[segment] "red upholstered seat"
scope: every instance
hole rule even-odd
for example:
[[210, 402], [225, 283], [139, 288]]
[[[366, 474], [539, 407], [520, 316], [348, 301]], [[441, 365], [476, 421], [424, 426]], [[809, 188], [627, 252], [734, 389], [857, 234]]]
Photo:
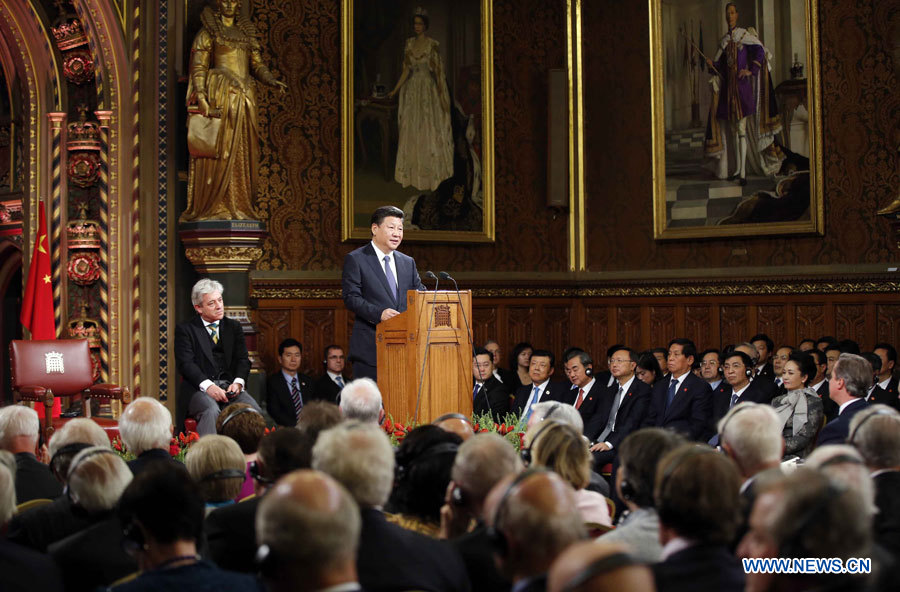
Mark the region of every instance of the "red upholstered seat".
[[197, 423], [196, 419], [192, 418], [186, 418], [184, 422], [184, 433], [186, 434], [190, 432], [197, 432]]
[[[129, 388], [108, 384], [93, 384], [89, 346], [86, 339], [67, 340], [12, 340], [10, 347], [12, 389], [15, 402], [30, 401], [44, 405], [45, 411], [43, 428], [45, 441], [49, 441], [53, 432], [66, 422], [68, 418], [51, 418], [54, 397], [82, 394], [82, 403], [85, 417], [91, 418], [90, 401], [91, 396], [121, 400], [124, 406], [131, 401]], [[111, 429], [118, 435], [117, 419], [92, 418], [110, 434]]]

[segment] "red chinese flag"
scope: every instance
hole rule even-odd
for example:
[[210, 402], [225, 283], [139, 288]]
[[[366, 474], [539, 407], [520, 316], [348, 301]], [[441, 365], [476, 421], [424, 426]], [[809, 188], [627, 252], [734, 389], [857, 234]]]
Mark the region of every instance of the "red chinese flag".
[[[39, 224], [37, 238], [31, 260], [20, 318], [22, 325], [31, 331], [33, 339], [41, 340], [56, 339], [56, 332], [54, 314], [53, 293], [48, 238], [44, 205], [42, 201], [39, 206]], [[52, 414], [55, 417], [59, 415], [61, 405], [58, 397], [54, 402]], [[40, 418], [44, 416], [44, 404], [37, 404], [35, 408]]]

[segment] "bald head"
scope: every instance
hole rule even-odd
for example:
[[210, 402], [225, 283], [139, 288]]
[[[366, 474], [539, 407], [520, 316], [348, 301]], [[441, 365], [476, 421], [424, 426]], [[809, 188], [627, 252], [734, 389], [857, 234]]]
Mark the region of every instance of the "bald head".
[[474, 435], [474, 432], [471, 423], [466, 419], [454, 417], [449, 417], [436, 422], [433, 424], [448, 432], [458, 435], [464, 442]]
[[549, 572], [547, 588], [549, 592], [616, 592], [620, 590], [627, 590], [637, 592], [653, 592], [655, 588], [653, 574], [647, 566], [637, 563], [628, 554], [628, 547], [623, 545], [589, 541], [584, 541], [573, 544], [561, 554], [553, 564]]
[[[355, 562], [361, 524], [359, 509], [347, 490], [331, 477], [321, 472], [310, 470], [299, 470], [288, 474], [278, 481], [261, 502], [256, 519], [257, 540], [261, 547], [261, 553], [266, 554], [264, 573], [268, 584], [273, 590], [316, 590], [356, 580]], [[312, 538], [308, 533], [317, 533]]]

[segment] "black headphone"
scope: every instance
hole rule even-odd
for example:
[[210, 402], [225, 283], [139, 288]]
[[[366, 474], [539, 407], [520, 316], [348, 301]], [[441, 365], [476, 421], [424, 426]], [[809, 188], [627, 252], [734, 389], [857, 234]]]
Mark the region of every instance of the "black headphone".
[[77, 453], [85, 449], [93, 446], [87, 443], [75, 442], [63, 446], [54, 453], [50, 461], [49, 466], [52, 472], [60, 478], [67, 481], [67, 475], [61, 475], [62, 464], [67, 460], [71, 461]]
[[[549, 422], [541, 426], [530, 441], [529, 447], [520, 449], [520, 457], [522, 461], [526, 466], [530, 465], [532, 460], [531, 449], [535, 444], [541, 435], [542, 434], [553, 425], [560, 423], [553, 421], [554, 422]], [[552, 414], [560, 405], [559, 403], [555, 403], [550, 409], [542, 421], [544, 421], [549, 418]]]
[[414, 465], [422, 461], [430, 459], [443, 454], [456, 454], [459, 448], [458, 444], [450, 442], [443, 442], [427, 448], [418, 455], [408, 460], [407, 464], [396, 463], [395, 478], [398, 482], [403, 481], [410, 472]]
[[134, 556], [145, 547], [145, 541], [143, 532], [132, 516], [131, 518], [123, 527], [123, 532], [122, 547], [129, 555]]
[[258, 547], [254, 560], [259, 574], [263, 578], [273, 579], [276, 576], [282, 562], [275, 551], [267, 544], [263, 544]]
[[261, 413], [251, 406], [239, 408], [233, 411], [224, 419], [220, 428], [224, 429], [225, 425], [233, 419], [238, 416], [244, 413], [252, 412], [261, 415]]
[[833, 465], [842, 464], [847, 464], [864, 465], [864, 462], [858, 458], [845, 453], [839, 453], [819, 464], [817, 468], [820, 470]]
[[249, 468], [249, 472], [252, 479], [262, 484], [267, 485], [271, 484], [275, 482], [275, 480], [267, 477], [262, 476], [259, 469], [259, 461], [255, 460], [250, 463]]
[[502, 517], [506, 504], [514, 489], [533, 475], [550, 473], [550, 471], [542, 467], [535, 467], [526, 469], [517, 475], [506, 489], [497, 506], [494, 513], [492, 524], [487, 530], [487, 536], [495, 552], [501, 557], [505, 557], [509, 548], [508, 542], [505, 535], [500, 528], [499, 522]]
[[594, 560], [568, 581], [562, 589], [562, 592], [571, 592], [595, 577], [601, 574], [609, 572], [624, 567], [635, 565], [642, 565], [634, 557], [626, 553], [619, 552]]
[[633, 501], [636, 496], [637, 496], [637, 492], [632, 484], [628, 482], [626, 478], [623, 478], [620, 484], [620, 491], [623, 499], [630, 501]]
[[[103, 454], [110, 454], [118, 457], [118, 454], [111, 449], [107, 448], [97, 447], [93, 450], [90, 450], [78, 459], [77, 462], [70, 464], [67, 476], [67, 484], [77, 468], [89, 458]], [[66, 495], [71, 504], [76, 505], [76, 501], [72, 499], [71, 487], [68, 484], [65, 489]]]
[[205, 481], [235, 478], [245, 478], [246, 476], [244, 471], [236, 469], [223, 469], [204, 475], [201, 479], [201, 481]]
[[723, 424], [721, 429], [718, 434], [718, 442], [721, 447], [723, 444], [723, 436], [726, 430], [728, 424], [730, 423], [734, 416], [747, 409], [753, 408], [753, 405], [745, 404], [737, 403], [731, 413]]
[[[659, 481], [658, 491], [661, 499], [664, 499], [664, 494], [670, 480], [674, 472], [689, 459], [698, 456], [706, 454], [718, 454], [715, 450], [709, 447], [698, 445], [687, 448], [679, 454], [668, 464]], [[675, 517], [666, 504], [655, 503], [660, 519], [662, 523], [671, 523]]]
[[853, 445], [854, 443], [856, 434], [863, 425], [873, 417], [880, 415], [885, 416], [889, 415], [897, 417], [897, 414], [893, 410], [881, 409], [877, 409], [864, 417], [856, 426], [846, 441], [849, 444]]

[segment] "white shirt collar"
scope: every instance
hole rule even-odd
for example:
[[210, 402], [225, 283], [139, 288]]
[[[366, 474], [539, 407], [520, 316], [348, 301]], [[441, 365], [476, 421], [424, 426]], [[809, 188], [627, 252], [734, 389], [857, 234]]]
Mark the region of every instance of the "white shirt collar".
[[339, 376], [340, 376], [343, 381], [343, 377], [340, 374], [334, 373], [330, 371], [326, 371], [328, 375], [332, 380], [332, 381], [336, 381]]
[[203, 323], [205, 328], [214, 323], [218, 323], [217, 327], [221, 325], [221, 321], [207, 321], [201, 317], [201, 319]]
[[716, 381], [709, 383], [712, 390], [715, 390], [722, 384], [723, 380], [721, 379], [717, 379]]
[[497, 368], [496, 367], [493, 371], [493, 375], [499, 382], [503, 383], [503, 381], [501, 377]]
[[623, 395], [628, 392], [629, 389], [635, 379], [635, 375], [633, 373], [631, 377], [624, 385], [620, 385], [623, 390]]
[[376, 253], [378, 257], [379, 261], [383, 261], [385, 256], [389, 256], [392, 263], [394, 259], [394, 251], [388, 252], [383, 252], [372, 240], [371, 244]]
[[289, 374], [282, 368], [281, 373], [289, 385], [295, 377], [298, 381], [298, 387], [299, 385], [299, 373], [295, 374], [295, 376], [292, 376]]
[[583, 389], [585, 394], [586, 395], [591, 389], [594, 385], [596, 381], [593, 377], [592, 377], [590, 381], [584, 386], [580, 387], [573, 383], [572, 387], [577, 390], [578, 389]]
[[664, 561], [672, 555], [690, 547], [695, 545], [697, 542], [681, 537], [675, 537], [666, 543], [662, 549], [661, 558]]
[[841, 405], [840, 404], [839, 411], [839, 415], [850, 405], [858, 401], [863, 400], [864, 400], [864, 398], [860, 398], [854, 397], [848, 401]]
[[815, 384], [810, 386], [813, 390], [818, 391], [818, 389], [828, 380], [824, 379], [818, 383]]
[[739, 399], [743, 392], [745, 392], [750, 385], [749, 381], [748, 384], [744, 386], [744, 387], [737, 391], [733, 391], [732, 396], [737, 395]]
[[686, 377], [691, 373], [690, 371], [686, 372], [679, 377], [675, 378], [670, 375], [669, 380], [669, 385], [673, 379], [677, 381], [677, 385], [676, 389], [681, 387], [682, 384]]
[[883, 381], [878, 383], [878, 384], [882, 389], [887, 390], [889, 384], [891, 380], [891, 376]]

